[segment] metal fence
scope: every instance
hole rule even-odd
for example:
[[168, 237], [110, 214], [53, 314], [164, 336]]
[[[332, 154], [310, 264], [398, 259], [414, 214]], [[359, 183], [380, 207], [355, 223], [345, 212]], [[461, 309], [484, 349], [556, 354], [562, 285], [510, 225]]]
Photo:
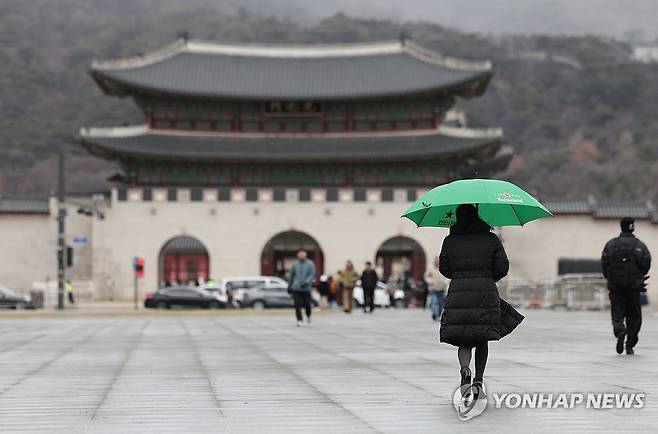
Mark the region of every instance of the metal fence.
[[609, 300], [606, 280], [601, 275], [593, 274], [570, 274], [551, 279], [509, 279], [499, 284], [499, 291], [502, 297], [514, 306], [529, 308], [563, 308], [577, 310], [600, 310], [609, 308]]

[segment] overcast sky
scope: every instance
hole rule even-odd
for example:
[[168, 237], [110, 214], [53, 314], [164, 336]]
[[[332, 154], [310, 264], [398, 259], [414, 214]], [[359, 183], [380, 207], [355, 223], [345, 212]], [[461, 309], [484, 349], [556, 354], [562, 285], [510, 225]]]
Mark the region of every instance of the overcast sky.
[[288, 17], [296, 21], [312, 22], [342, 12], [352, 16], [380, 18], [400, 21], [417, 20], [433, 21], [454, 28], [481, 33], [519, 33], [578, 34], [589, 33], [619, 37], [632, 30], [639, 30], [652, 40], [658, 36], [658, 0], [224, 0], [224, 4], [230, 4], [232, 8], [241, 6], [264, 13]]

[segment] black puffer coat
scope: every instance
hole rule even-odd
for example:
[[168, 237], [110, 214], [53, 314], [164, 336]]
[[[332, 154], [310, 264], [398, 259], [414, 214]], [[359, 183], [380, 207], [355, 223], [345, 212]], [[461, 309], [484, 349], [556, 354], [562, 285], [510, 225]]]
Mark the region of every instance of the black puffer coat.
[[501, 241], [490, 229], [487, 224], [479, 219], [453, 225], [450, 235], [445, 238], [440, 255], [439, 272], [451, 280], [445, 303], [445, 309], [441, 318], [440, 341], [461, 347], [472, 347], [484, 341], [500, 339], [504, 333], [501, 329], [501, 319], [500, 300], [495, 282], [507, 275], [509, 268], [509, 263]]

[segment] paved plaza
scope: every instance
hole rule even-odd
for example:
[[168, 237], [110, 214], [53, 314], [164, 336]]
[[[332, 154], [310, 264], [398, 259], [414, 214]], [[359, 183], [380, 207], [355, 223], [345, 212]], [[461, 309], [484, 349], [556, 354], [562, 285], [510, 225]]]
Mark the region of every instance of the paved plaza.
[[[0, 432], [111, 433], [227, 433], [308, 433], [553, 432], [658, 432], [658, 318], [647, 311], [636, 356], [616, 356], [607, 312], [529, 311], [519, 330], [502, 341], [490, 344], [490, 359], [485, 377], [489, 393], [489, 406], [483, 414], [465, 423], [459, 420], [451, 400], [459, 379], [455, 348], [438, 343], [437, 326], [430, 321], [428, 311], [387, 311], [367, 316], [358, 311], [349, 316], [336, 311], [315, 315], [312, 324], [297, 328], [290, 312], [224, 312], [82, 315], [60, 317], [0, 315]], [[494, 407], [492, 394], [509, 392], [582, 393], [646, 392], [647, 396], [643, 409], [515, 409]]]

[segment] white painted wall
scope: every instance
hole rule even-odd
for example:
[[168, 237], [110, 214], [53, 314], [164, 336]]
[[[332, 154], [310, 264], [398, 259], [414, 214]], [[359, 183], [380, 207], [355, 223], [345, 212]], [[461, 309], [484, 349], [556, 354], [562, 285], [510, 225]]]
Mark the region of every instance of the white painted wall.
[[[607, 241], [619, 235], [620, 230], [619, 221], [615, 219], [593, 219], [589, 216], [581, 215], [561, 215], [556, 217], [532, 222], [523, 227], [507, 227], [502, 230], [502, 237], [510, 258], [511, 272], [515, 277], [540, 279], [551, 278], [557, 275], [558, 258], [599, 259], [604, 246]], [[654, 255], [658, 255], [658, 225], [653, 225], [646, 221], [637, 221], [635, 235], [643, 241]], [[658, 283], [650, 284], [649, 287], [658, 287]], [[658, 261], [653, 265], [658, 268]]]
[[420, 243], [428, 255], [438, 250], [445, 230], [420, 231], [410, 222], [399, 217], [403, 210], [408, 206], [407, 202], [374, 203], [280, 202], [128, 202], [114, 202], [106, 211], [107, 218], [103, 221], [94, 221], [95, 265], [102, 261], [112, 264], [121, 274], [116, 286], [123, 289], [124, 298], [132, 295], [131, 259], [136, 255], [145, 258], [145, 276], [141, 283], [144, 292], [157, 289], [157, 268], [160, 249], [171, 238], [181, 235], [193, 236], [204, 243], [209, 253], [211, 276], [216, 279], [229, 275], [259, 275], [262, 250], [268, 241], [278, 233], [290, 230], [302, 231], [313, 237], [320, 245], [325, 256], [325, 271], [334, 272], [342, 268], [347, 259], [352, 259], [359, 268], [366, 260], [372, 261], [380, 245], [389, 238], [399, 235], [409, 236]]
[[[131, 258], [139, 255], [146, 259], [146, 274], [142, 284], [144, 292], [157, 288], [157, 263], [161, 247], [170, 239], [179, 235], [195, 236], [205, 244], [210, 256], [210, 271], [214, 279], [229, 275], [259, 274], [262, 249], [270, 238], [283, 231], [296, 230], [308, 233], [320, 244], [325, 256], [325, 272], [335, 272], [343, 266], [346, 259], [352, 259], [359, 269], [366, 260], [373, 260], [378, 247], [389, 238], [400, 235], [416, 239], [425, 251], [429, 266], [448, 230], [427, 228], [418, 229], [410, 222], [398, 217], [408, 205], [407, 201], [385, 202], [282, 202], [174, 202], [115, 202], [107, 211], [108, 219], [94, 225], [95, 253], [104, 252], [104, 259], [112, 263], [118, 274], [117, 288], [123, 288], [123, 297], [128, 299], [132, 295]], [[523, 279], [549, 279], [557, 276], [557, 265], [560, 258], [598, 259], [605, 243], [619, 232], [618, 220], [594, 219], [590, 216], [563, 216], [533, 222], [522, 228], [512, 227], [502, 229], [502, 237], [511, 262], [511, 277]], [[658, 252], [658, 226], [641, 220], [637, 225], [636, 234], [646, 242], [651, 251]]]
[[56, 281], [56, 228], [49, 215], [39, 214], [0, 214], [0, 284], [18, 292], [29, 292], [32, 288], [32, 282], [36, 280], [44, 280], [48, 277]]
[[[57, 204], [56, 200], [51, 199], [49, 205], [51, 215], [41, 214], [0, 214], [0, 274], [0, 284], [19, 292], [28, 293], [33, 287], [34, 282], [57, 281]], [[71, 204], [67, 207], [68, 215], [66, 223], [67, 242], [74, 250], [74, 267], [67, 269], [67, 278], [74, 280], [89, 280], [92, 276], [92, 268], [93, 248], [92, 244], [83, 245], [73, 244], [72, 239], [73, 235], [82, 235], [91, 236], [92, 220], [88, 217], [77, 214], [78, 206]]]
[[[132, 257], [141, 255], [146, 261], [145, 277], [140, 283], [140, 300], [145, 292], [155, 290], [158, 285], [158, 259], [161, 248], [171, 238], [181, 235], [190, 235], [202, 241], [209, 252], [211, 276], [216, 279], [230, 275], [259, 274], [262, 249], [271, 238], [280, 232], [295, 230], [307, 233], [319, 243], [325, 255], [325, 272], [335, 272], [343, 267], [345, 260], [352, 259], [360, 270], [366, 260], [373, 260], [380, 245], [391, 237], [402, 235], [416, 240], [424, 249], [429, 266], [448, 230], [427, 228], [417, 229], [413, 223], [398, 217], [409, 204], [401, 195], [396, 195], [396, 202], [326, 202], [322, 201], [302, 202], [241, 201], [219, 202], [210, 199], [206, 202], [164, 201], [143, 202], [136, 197], [126, 202], [117, 201], [115, 190], [112, 200], [104, 204], [105, 220], [93, 219], [75, 214], [75, 208], [70, 208], [67, 231], [69, 235], [88, 235], [93, 244], [87, 248], [76, 246], [76, 266], [68, 273], [75, 279], [92, 279], [98, 298], [132, 299]], [[556, 277], [558, 260], [562, 258], [598, 259], [605, 243], [620, 232], [618, 221], [597, 219], [584, 215], [572, 216], [563, 215], [533, 222], [522, 228], [512, 227], [502, 229], [502, 238], [511, 262], [510, 277], [525, 279], [550, 279]], [[29, 290], [33, 281], [55, 276], [55, 212], [50, 216], [0, 215], [0, 256], [3, 266], [0, 270], [0, 283], [21, 290]], [[638, 220], [636, 233], [656, 255], [658, 251], [658, 225]], [[650, 298], [658, 302], [658, 285], [649, 283]]]

